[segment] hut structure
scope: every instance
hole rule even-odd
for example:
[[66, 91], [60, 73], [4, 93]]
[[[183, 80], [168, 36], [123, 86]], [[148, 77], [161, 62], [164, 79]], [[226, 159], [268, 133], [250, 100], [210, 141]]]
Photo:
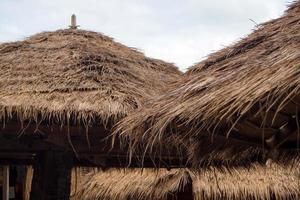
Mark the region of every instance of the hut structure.
[[[211, 55], [205, 60], [190, 68], [173, 89], [147, 105], [138, 112], [123, 119], [119, 124], [115, 135], [129, 145], [129, 151], [133, 154], [140, 152], [149, 152], [155, 157], [160, 157], [160, 152], [167, 151], [170, 145], [178, 146], [179, 150], [189, 157], [189, 165], [193, 167], [199, 175], [195, 182], [196, 187], [194, 191], [200, 199], [299, 199], [299, 170], [290, 166], [299, 165], [298, 153], [300, 138], [299, 116], [300, 94], [300, 1], [295, 1], [289, 8], [282, 17], [260, 25], [250, 35], [234, 44]], [[296, 190], [290, 190], [289, 184], [293, 184]]]
[[72, 26], [68, 29], [40, 33], [21, 41], [0, 44], [0, 121], [2, 125], [0, 132], [0, 164], [12, 164], [33, 165], [34, 170], [31, 194], [31, 199], [68, 199], [70, 192], [71, 167], [76, 166], [124, 167], [123, 163], [127, 163], [127, 152], [120, 152], [117, 148], [110, 150], [110, 144], [105, 140], [110, 133], [111, 128], [115, 123], [153, 97], [164, 92], [166, 88], [178, 79], [181, 74], [178, 69], [171, 64], [159, 60], [148, 58], [136, 50], [115, 42], [110, 38], [99, 33], [77, 29], [74, 17], [72, 17]]

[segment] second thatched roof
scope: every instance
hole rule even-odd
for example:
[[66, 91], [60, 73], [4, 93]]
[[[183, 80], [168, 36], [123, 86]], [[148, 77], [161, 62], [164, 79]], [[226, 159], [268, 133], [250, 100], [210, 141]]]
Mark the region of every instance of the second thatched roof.
[[[116, 132], [123, 139], [130, 141], [130, 149], [135, 149], [141, 144], [143, 151], [153, 151], [154, 147], [158, 147], [158, 151], [162, 151], [172, 143], [176, 145], [181, 143], [188, 148], [193, 142], [203, 146], [204, 151], [208, 154], [215, 150], [214, 137], [222, 138], [225, 145], [227, 138], [237, 140], [247, 148], [247, 142], [251, 148], [257, 146], [273, 149], [280, 146], [295, 147], [299, 141], [299, 120], [300, 90], [300, 1], [295, 1], [282, 17], [260, 25], [252, 34], [233, 45], [211, 55], [205, 60], [190, 68], [179, 83], [169, 92], [163, 95], [159, 99], [133, 115], [126, 118], [120, 123]], [[211, 151], [206, 150], [207, 145], [211, 145]], [[193, 156], [197, 159], [202, 159], [198, 156]], [[204, 138], [206, 143], [200, 142]]]
[[99, 33], [75, 29], [67, 29], [51, 32], [44, 32], [28, 38], [23, 41], [0, 44], [0, 116], [2, 120], [15, 116], [22, 120], [31, 118], [37, 121], [46, 120], [64, 123], [69, 120], [85, 123], [105, 123], [110, 120], [115, 121], [126, 115], [132, 110], [140, 107], [142, 103], [151, 97], [160, 94], [171, 84], [179, 78], [180, 73], [178, 69], [171, 64], [159, 60], [148, 58], [136, 50], [125, 46]]

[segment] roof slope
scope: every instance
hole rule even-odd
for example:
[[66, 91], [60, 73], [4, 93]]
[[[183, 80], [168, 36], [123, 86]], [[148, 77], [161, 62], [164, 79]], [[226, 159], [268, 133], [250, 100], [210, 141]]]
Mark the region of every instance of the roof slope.
[[142, 53], [118, 43], [99, 33], [75, 29], [66, 29], [52, 32], [44, 32], [33, 36], [23, 41], [0, 44], [0, 117], [4, 118], [16, 113], [22, 119], [31, 117], [46, 119], [54, 119], [62, 122], [70, 118], [77, 120], [82, 120], [86, 123], [99, 118], [104, 122], [110, 119], [116, 120], [125, 115], [131, 110], [139, 107], [146, 100], [154, 95], [161, 94], [168, 85], [173, 83], [180, 75], [179, 70], [171, 64], [145, 57]]
[[[280, 132], [289, 121], [297, 119], [296, 113], [298, 104], [297, 95], [300, 94], [300, 0], [291, 5], [283, 17], [260, 25], [252, 34], [233, 45], [211, 55], [205, 60], [190, 68], [186, 73], [183, 78], [173, 90], [163, 95], [156, 101], [149, 105], [140, 112], [126, 118], [120, 123], [117, 130], [123, 138], [131, 140], [132, 146], [137, 146], [140, 142], [148, 144], [149, 149], [156, 144], [161, 145], [163, 139], [169, 141], [177, 137], [190, 139], [208, 133], [222, 132], [227, 137], [234, 131], [240, 131], [238, 126], [241, 121], [256, 115], [257, 128], [247, 129], [250, 135], [255, 134], [260, 127], [269, 126], [270, 130], [264, 129], [258, 137], [260, 141], [266, 132], [271, 131]], [[278, 118], [280, 110], [285, 112]]]

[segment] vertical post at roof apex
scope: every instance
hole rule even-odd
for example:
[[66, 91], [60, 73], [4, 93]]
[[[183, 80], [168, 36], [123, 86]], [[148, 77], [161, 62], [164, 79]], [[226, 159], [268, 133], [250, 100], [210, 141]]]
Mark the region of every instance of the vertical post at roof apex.
[[74, 14], [72, 14], [71, 19], [71, 25], [69, 27], [72, 29], [77, 29], [78, 25], [77, 27], [76, 19], [76, 15]]

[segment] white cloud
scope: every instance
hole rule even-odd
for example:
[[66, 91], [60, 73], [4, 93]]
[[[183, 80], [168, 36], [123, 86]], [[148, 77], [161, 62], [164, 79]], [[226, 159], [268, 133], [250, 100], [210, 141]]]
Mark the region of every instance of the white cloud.
[[94, 30], [105, 34], [115, 38], [126, 45], [140, 49], [148, 56], [166, 60], [175, 63], [182, 69], [199, 61], [211, 52], [219, 49], [248, 34], [255, 25], [249, 18], [258, 23], [280, 16], [288, 3], [286, 0], [254, 0], [250, 1], [246, 0], [184, 0], [109, 0], [87, 0], [83, 1], [77, 0], [0, 0], [0, 41], [11, 41], [24, 38], [25, 37], [44, 30], [54, 30], [68, 27], [69, 23], [69, 18], [72, 13], [76, 13], [78, 17], [78, 22], [83, 29]]

